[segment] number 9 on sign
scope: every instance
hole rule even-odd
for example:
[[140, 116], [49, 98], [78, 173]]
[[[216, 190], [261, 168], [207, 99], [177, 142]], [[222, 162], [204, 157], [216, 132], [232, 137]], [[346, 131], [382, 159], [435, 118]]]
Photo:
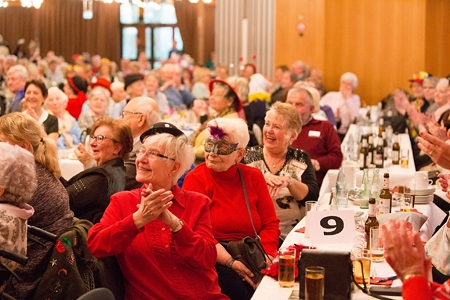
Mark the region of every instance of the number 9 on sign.
[[324, 228], [329, 230], [327, 231], [323, 231], [324, 236], [325, 235], [335, 235], [341, 233], [344, 228], [344, 222], [340, 217], [334, 216], [329, 216], [325, 217], [320, 220], [320, 225]]
[[309, 237], [312, 244], [329, 243], [353, 243], [355, 233], [354, 212], [351, 210], [335, 210], [331, 211], [310, 211], [307, 216], [306, 225], [308, 227]]

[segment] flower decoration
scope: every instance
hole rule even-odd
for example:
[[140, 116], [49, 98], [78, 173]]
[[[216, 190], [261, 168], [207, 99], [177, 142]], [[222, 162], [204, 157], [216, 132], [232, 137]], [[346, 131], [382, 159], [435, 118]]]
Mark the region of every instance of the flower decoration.
[[214, 139], [221, 139], [227, 135], [224, 130], [217, 125], [210, 125], [209, 128], [211, 135]]

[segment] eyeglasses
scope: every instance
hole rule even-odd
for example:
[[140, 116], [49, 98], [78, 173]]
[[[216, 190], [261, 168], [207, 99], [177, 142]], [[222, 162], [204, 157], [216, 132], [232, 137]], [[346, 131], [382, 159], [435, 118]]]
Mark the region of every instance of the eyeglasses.
[[204, 145], [205, 151], [209, 153], [212, 152], [219, 155], [228, 155], [232, 153], [237, 150], [236, 149], [238, 144], [234, 144], [230, 143], [227, 141], [222, 139], [218, 139], [216, 140], [212, 138], [207, 138]]
[[117, 141], [112, 138], [107, 137], [102, 135], [98, 135], [96, 136], [90, 136], [90, 138], [91, 142], [95, 140], [97, 144], [101, 144], [105, 139], [109, 139], [114, 142], [115, 142]]
[[149, 150], [147, 151], [143, 149], [141, 149], [136, 153], [137, 157], [145, 156], [145, 157], [149, 158], [151, 156], [156, 156], [162, 158], [171, 160], [175, 161], [175, 159], [173, 158], [168, 157], [153, 150]]
[[121, 115], [122, 117], [122, 118], [126, 115], [139, 115], [144, 113], [141, 112], [136, 112], [126, 111], [124, 110]]

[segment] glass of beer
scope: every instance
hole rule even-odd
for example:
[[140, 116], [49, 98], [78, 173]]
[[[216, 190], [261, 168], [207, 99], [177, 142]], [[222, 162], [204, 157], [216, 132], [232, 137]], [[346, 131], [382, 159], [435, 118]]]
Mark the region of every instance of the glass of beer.
[[365, 249], [354, 258], [353, 264], [354, 278], [357, 283], [365, 283], [365, 284], [367, 288], [370, 284], [370, 280], [371, 262], [371, 257], [370, 250]]
[[325, 268], [318, 266], [312, 266], [305, 269], [305, 300], [324, 300], [324, 280]]
[[375, 226], [377, 227], [374, 227], [370, 228], [370, 248], [372, 261], [376, 263], [376, 262], [380, 262], [384, 261], [384, 248], [382, 243], [379, 239], [379, 227]]
[[402, 168], [408, 168], [409, 164], [409, 149], [401, 149], [400, 155], [401, 165]]
[[296, 249], [287, 247], [288, 248], [280, 248], [278, 251], [278, 279], [280, 287], [290, 287], [294, 286], [295, 278], [295, 270], [296, 266], [295, 261]]

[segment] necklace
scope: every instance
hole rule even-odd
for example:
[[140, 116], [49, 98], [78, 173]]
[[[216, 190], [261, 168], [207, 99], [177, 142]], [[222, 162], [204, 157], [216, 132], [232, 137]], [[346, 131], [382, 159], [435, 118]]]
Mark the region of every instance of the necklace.
[[[272, 168], [275, 169], [279, 163], [285, 159], [285, 156], [282, 156], [276, 163], [272, 164]], [[269, 157], [270, 155], [267, 154], [267, 151], [265, 156]], [[266, 158], [266, 162], [268, 162], [267, 160]]]

